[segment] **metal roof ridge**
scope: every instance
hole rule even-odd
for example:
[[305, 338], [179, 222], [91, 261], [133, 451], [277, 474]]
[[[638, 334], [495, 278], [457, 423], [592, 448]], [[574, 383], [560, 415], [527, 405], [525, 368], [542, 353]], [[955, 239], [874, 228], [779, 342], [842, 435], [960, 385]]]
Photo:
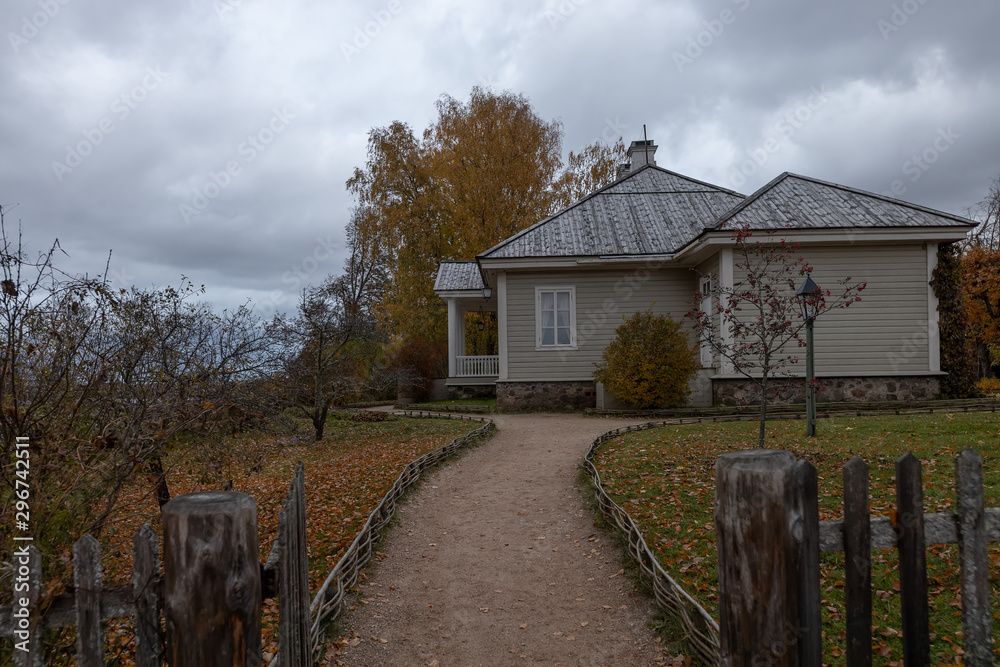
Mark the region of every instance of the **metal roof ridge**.
[[[743, 194], [713, 185], [709, 183], [697, 180], [652, 164], [647, 164], [605, 185], [570, 205], [556, 212], [542, 220], [526, 228], [489, 248], [476, 256], [476, 260], [488, 258], [488, 255], [503, 247], [533, 230], [545, 224], [601, 194], [605, 194], [604, 191], [629, 179], [648, 169], [653, 169], [701, 185], [709, 187], [712, 191], [729, 194], [740, 197], [746, 197]], [[606, 193], [610, 194], [624, 194], [628, 195], [651, 194], [659, 193]]]
[[790, 177], [863, 196], [880, 200], [892, 204], [917, 210], [934, 215], [950, 218], [956, 221], [972, 225], [980, 224], [970, 219], [947, 212], [891, 197], [878, 193], [863, 190], [849, 186], [790, 172], [784, 172]]
[[932, 215], [947, 218], [975, 227], [978, 223], [967, 218], [902, 200], [844, 185], [786, 171], [769, 182], [717, 219], [713, 225], [702, 231], [719, 230], [721, 225], [751, 205], [783, 181], [790, 178], [796, 179], [870, 198], [919, 211]]

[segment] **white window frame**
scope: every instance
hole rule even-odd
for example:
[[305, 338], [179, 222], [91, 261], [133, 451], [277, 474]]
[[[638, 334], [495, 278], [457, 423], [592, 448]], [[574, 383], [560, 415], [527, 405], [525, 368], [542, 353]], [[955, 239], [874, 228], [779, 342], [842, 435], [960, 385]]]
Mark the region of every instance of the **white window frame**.
[[[535, 297], [536, 351], [551, 350], [577, 350], [576, 304], [575, 293], [575, 286], [535, 286]], [[570, 305], [570, 345], [561, 344], [542, 345], [542, 336], [541, 295], [546, 292], [568, 292]], [[557, 302], [558, 297], [554, 296], [553, 303]], [[554, 340], [558, 339], [556, 334]]]
[[[699, 281], [699, 292], [701, 296], [701, 301], [699, 305], [700, 310], [711, 315], [712, 311], [712, 298], [711, 294], [712, 290], [713, 280], [712, 276], [702, 276]], [[713, 366], [713, 354], [710, 343], [707, 338], [707, 332], [702, 332], [700, 342], [700, 361], [703, 368], [709, 368]]]

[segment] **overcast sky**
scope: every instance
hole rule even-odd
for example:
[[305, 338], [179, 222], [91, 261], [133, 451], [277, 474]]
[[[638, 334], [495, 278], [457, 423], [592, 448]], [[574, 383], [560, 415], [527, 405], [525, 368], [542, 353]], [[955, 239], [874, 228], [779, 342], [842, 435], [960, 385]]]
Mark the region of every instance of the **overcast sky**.
[[398, 119], [421, 131], [434, 118], [434, 101], [443, 93], [465, 100], [474, 84], [524, 93], [541, 116], [564, 124], [564, 153], [599, 139], [639, 139], [645, 122], [660, 166], [749, 194], [785, 170], [879, 192], [961, 215], [982, 199], [1000, 168], [1000, 3], [996, 0], [845, 0], [821, 3], [786, 0], [577, 0], [466, 2], [455, 0], [381, 0], [346, 2], [307, 0], [181, 0], [161, 3], [113, 0], [4, 0], [0, 11], [0, 203], [9, 208], [8, 225], [21, 221], [29, 247], [39, 251], [57, 238], [69, 255], [59, 265], [74, 272], [99, 272], [112, 249], [112, 275], [119, 285], [175, 285], [182, 274], [207, 287], [209, 300], [224, 308], [252, 299], [261, 313], [289, 309], [301, 285], [340, 270], [344, 255], [344, 228], [352, 203], [343, 183], [364, 161], [367, 131]]

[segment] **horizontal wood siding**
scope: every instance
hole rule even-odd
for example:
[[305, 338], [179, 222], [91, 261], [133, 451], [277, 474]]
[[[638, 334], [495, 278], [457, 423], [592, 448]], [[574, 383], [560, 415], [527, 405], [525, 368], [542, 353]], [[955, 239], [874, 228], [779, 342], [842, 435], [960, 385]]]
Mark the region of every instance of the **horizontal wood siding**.
[[[834, 298], [839, 290], [838, 281], [850, 278], [852, 283], [868, 281], [867, 287], [861, 294], [862, 300], [846, 309], [835, 309], [820, 315], [815, 324], [815, 353], [816, 373], [821, 376], [882, 375], [929, 372], [928, 337], [928, 296], [926, 251], [922, 243], [906, 245], [860, 246], [802, 247], [801, 252], [814, 269], [812, 277], [821, 288], [830, 290]], [[800, 362], [793, 367], [795, 373], [804, 373], [805, 349], [789, 349], [800, 356]], [[742, 272], [736, 267], [733, 280], [740, 281]], [[735, 253], [734, 262], [739, 263], [739, 254]]]
[[[696, 285], [696, 274], [688, 269], [641, 269], [625, 268], [614, 270], [595, 268], [537, 272], [508, 272], [507, 284], [509, 381], [575, 381], [592, 380], [595, 364], [625, 316], [651, 308], [654, 313], [668, 315], [691, 330], [691, 323], [684, 316], [690, 308]], [[536, 350], [535, 286], [575, 287], [576, 301], [577, 350]]]

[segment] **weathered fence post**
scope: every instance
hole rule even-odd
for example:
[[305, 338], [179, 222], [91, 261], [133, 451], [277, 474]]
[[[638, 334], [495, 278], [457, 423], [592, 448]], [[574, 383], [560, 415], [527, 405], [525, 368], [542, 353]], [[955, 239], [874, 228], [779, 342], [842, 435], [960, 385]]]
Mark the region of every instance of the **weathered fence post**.
[[897, 515], [896, 527], [898, 539], [901, 609], [904, 661], [906, 665], [916, 665], [920, 667], [930, 664], [929, 625], [929, 604], [927, 594], [926, 548], [922, 489], [921, 462], [910, 452], [900, 456], [896, 463]]
[[993, 665], [992, 638], [992, 618], [990, 608], [989, 564], [988, 543], [983, 497], [982, 459], [974, 450], [967, 448], [955, 457], [956, 479], [956, 505], [959, 528], [963, 616], [963, 643], [965, 664], [976, 666]]
[[255, 500], [246, 494], [228, 491], [183, 494], [162, 507], [164, 542], [164, 595], [168, 663], [174, 667], [259, 667], [261, 663], [261, 588], [257, 533], [257, 512]]
[[160, 667], [162, 663], [162, 640], [160, 626], [160, 574], [159, 541], [156, 533], [149, 524], [144, 524], [133, 538], [133, 565], [132, 588], [136, 608], [135, 615], [135, 655], [136, 667]]
[[104, 663], [104, 639], [101, 621], [101, 597], [102, 585], [101, 550], [98, 542], [91, 534], [86, 534], [75, 542], [73, 549], [73, 560], [75, 595], [76, 645], [78, 667], [102, 667]]
[[847, 664], [859, 667], [869, 667], [872, 663], [871, 534], [869, 491], [869, 467], [863, 460], [854, 455], [843, 468], [843, 500], [844, 516], [843, 525], [845, 564], [846, 631], [847, 646], [846, 651]]
[[794, 489], [797, 501], [792, 526], [792, 534], [797, 546], [798, 590], [799, 604], [798, 608], [797, 639], [798, 663], [800, 667], [822, 667], [822, 633], [819, 540], [818, 479], [816, 468], [806, 461], [798, 461], [793, 468]]
[[278, 657], [280, 667], [290, 667], [309, 664], [311, 659], [310, 628], [311, 617], [310, 610], [304, 481], [304, 465], [299, 461], [281, 517], [283, 547], [279, 567], [279, 634]]
[[798, 504], [795, 491], [798, 487], [793, 472], [796, 461], [792, 453], [776, 450], [754, 450], [723, 455], [716, 463], [715, 521], [717, 533], [720, 634], [720, 663], [726, 667], [766, 665], [796, 665], [797, 644], [802, 633], [798, 623], [798, 547], [792, 533], [792, 525]]

